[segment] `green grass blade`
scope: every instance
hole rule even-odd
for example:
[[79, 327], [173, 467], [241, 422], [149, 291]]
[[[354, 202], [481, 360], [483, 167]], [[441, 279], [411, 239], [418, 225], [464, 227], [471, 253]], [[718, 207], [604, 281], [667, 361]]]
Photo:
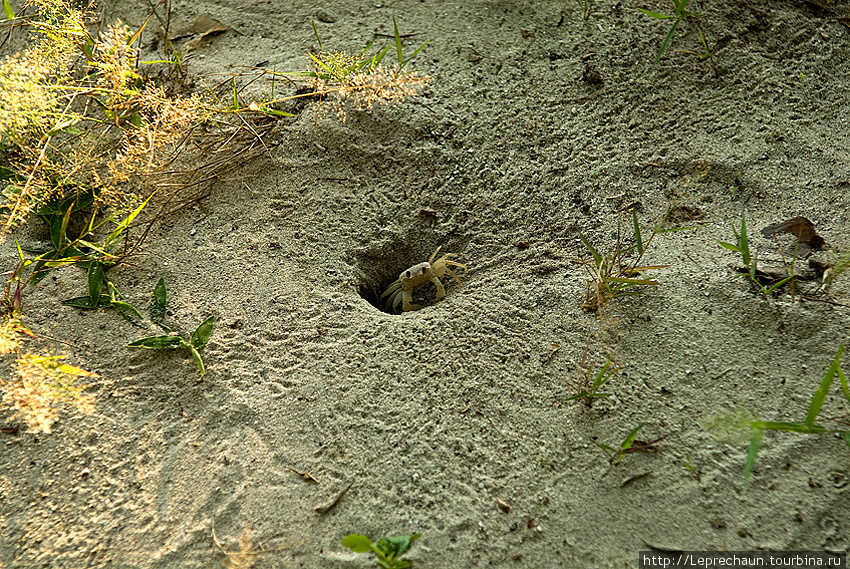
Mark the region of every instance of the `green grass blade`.
[[49, 131], [47, 132], [45, 136], [50, 137], [54, 136], [60, 132], [78, 123], [81, 119], [77, 117], [72, 117], [59, 122]]
[[169, 335], [173, 335], [173, 330], [168, 326], [160, 322], [154, 322], [158, 327], [162, 329]]
[[[316, 74], [315, 73], [316, 77], [328, 80], [331, 78], [330, 74], [331, 68], [320, 59], [310, 52], [308, 52], [308, 56], [312, 58], [317, 65], [329, 73], [325, 74]], [[292, 75], [299, 75], [299, 73], [292, 73]], [[308, 74], [309, 77], [309, 71]]]
[[742, 253], [740, 247], [729, 243], [717, 241], [717, 243], [723, 247], [736, 252], [741, 253]]
[[738, 236], [740, 252], [742, 254], [744, 265], [748, 267], [754, 266], [751, 262], [746, 225], [745, 213], [743, 211], [742, 213], [741, 232]]
[[629, 449], [632, 445], [638, 433], [645, 425], [645, 423], [641, 423], [641, 424], [631, 431], [621, 445], [621, 451], [625, 451]]
[[12, 20], [16, 17], [13, 10], [8, 0], [3, 0], [3, 9], [7, 19]]
[[[358, 60], [364, 56], [367, 53], [374, 43], [374, 40], [371, 40], [361, 51], [357, 56]], [[363, 62], [357, 64], [356, 67], [359, 68], [363, 66]]]
[[161, 278], [155, 287], [151, 304], [149, 310], [149, 314], [152, 322], [158, 323], [164, 320], [167, 302], [167, 290], [164, 282], [164, 278]]
[[115, 287], [112, 282], [106, 282], [108, 294], [111, 301], [121, 300], [124, 298], [121, 294]]
[[201, 323], [192, 335], [190, 341], [191, 346], [196, 349], [202, 349], [208, 342], [212, 333], [215, 320], [215, 315], [211, 316]]
[[64, 231], [67, 226], [67, 219], [71, 212], [70, 208], [65, 212], [65, 216], [55, 215], [51, 215], [49, 219], [49, 229], [51, 241], [54, 247], [57, 251], [61, 251], [64, 241]]
[[764, 296], [768, 296], [774, 292], [774, 291], [794, 278], [794, 275], [791, 275], [774, 284], [768, 288], [763, 288], [763, 292]]
[[827, 371], [818, 389], [813, 396], [810, 405], [804, 424], [808, 426], [813, 426], [816, 419], [819, 414], [825, 398], [835, 376], [840, 368], [840, 360], [846, 347], [846, 342], [840, 346], [836, 356]]
[[128, 347], [140, 347], [150, 349], [175, 349], [186, 344], [184, 340], [178, 336], [165, 335], [142, 338], [128, 344]]
[[632, 285], [656, 286], [660, 283], [657, 281], [645, 279], [637, 279], [618, 277], [609, 277], [608, 281]]
[[45, 263], [47, 266], [52, 268], [65, 266], [77, 263], [86, 260], [88, 258], [75, 248], [71, 247], [67, 247], [64, 251], [64, 256], [61, 256], [58, 251], [54, 251], [55, 254], [52, 260]]
[[676, 8], [675, 13], [676, 17], [680, 18], [686, 15], [692, 15], [685, 11], [687, 7], [691, 0], [674, 0]]
[[413, 58], [414, 58], [420, 53], [431, 40], [429, 39], [420, 46], [404, 63], [401, 67], [402, 70]]
[[659, 20], [668, 19], [674, 16], [666, 15], [662, 14], [648, 10], [649, 9], [637, 8], [642, 12], [647, 15]]
[[841, 387], [846, 399], [850, 402], [850, 388], [848, 388], [848, 382], [846, 377], [842, 369], [839, 366], [837, 372], [838, 373], [841, 385]]
[[76, 240], [79, 241], [84, 237], [89, 235], [95, 227], [95, 220], [98, 210], [94, 209], [91, 214], [85, 233]]
[[108, 263], [113, 260], [117, 258], [109, 253], [98, 245], [89, 241], [83, 239], [79, 239], [75, 242], [78, 246], [91, 249], [88, 256], [92, 258], [91, 251], [93, 251], [103, 255], [103, 259], [99, 259], [103, 262]]
[[317, 28], [313, 19], [311, 19], [311, 23], [314, 30], [314, 33], [317, 40], [317, 42], [321, 51], [324, 51], [317, 29]]
[[30, 284], [35, 285], [46, 277], [49, 273], [49, 269], [47, 268], [49, 260], [58, 255], [58, 251], [52, 250], [40, 256], [40, 258], [34, 264], [29, 282]]
[[582, 233], [580, 233], [580, 237], [582, 241], [589, 250], [596, 261], [597, 267], [601, 265], [603, 261], [601, 256]]
[[640, 229], [636, 214], [636, 209], [633, 209], [633, 222], [634, 232], [636, 240], [637, 251], [639, 256], [642, 256], [644, 251], [643, 242], [641, 236]]
[[127, 45], [130, 46], [137, 40], [150, 21], [154, 14], [155, 13], [151, 12], [146, 20], [133, 35], [126, 40]]
[[759, 451], [762, 445], [764, 433], [764, 429], [756, 429], [751, 440], [744, 471], [743, 482], [744, 487], [747, 486]]
[[403, 54], [401, 38], [399, 32], [396, 21], [395, 17], [393, 15], [395, 41], [398, 63], [400, 70], [402, 67], [404, 62], [403, 59]]
[[64, 249], [67, 239], [67, 228], [69, 223], [70, 215], [73, 209], [71, 206], [65, 213], [62, 219], [58, 235], [59, 245], [57, 248], [60, 252]]
[[89, 263], [87, 274], [87, 278], [89, 293], [89, 297], [91, 301], [92, 305], [97, 305], [101, 296], [101, 292], [103, 285], [103, 265], [98, 261], [94, 260]]
[[843, 439], [846, 445], [850, 448], [850, 431], [847, 431], [843, 433]]
[[697, 27], [699, 35], [701, 42], [704, 47], [705, 51], [705, 54], [701, 55], [701, 58], [709, 57], [713, 56], [712, 55], [708, 47], [703, 33], [700, 27]]
[[111, 252], [113, 244], [117, 242], [120, 238], [122, 233], [127, 230], [128, 227], [148, 203], [155, 193], [154, 192], [141, 204], [123, 220], [117, 224], [116, 228], [112, 232], [105, 240], [105, 247], [106, 251]]
[[822, 434], [826, 432], [826, 428], [820, 425], [814, 424], [810, 425], [798, 423], [786, 422], [757, 421], [750, 424], [759, 429], [768, 429], [780, 431], [801, 433], [806, 434]]
[[653, 64], [653, 69], [662, 56], [671, 41], [677, 27], [679, 23], [680, 19], [677, 19], [674, 23], [664, 41], [661, 47]]
[[608, 360], [600, 371], [595, 377], [592, 386], [592, 391], [595, 391], [599, 387], [603, 385], [613, 375], [614, 371], [612, 370], [610, 373], [606, 374], [606, 372], [610, 366], [612, 360]]
[[380, 63], [381, 61], [392, 46], [392, 43], [383, 49], [376, 53], [373, 57], [369, 68], [369, 72], [373, 71]]
[[111, 306], [126, 320], [130, 323], [136, 326], [141, 326], [143, 319], [140, 313], [131, 305], [125, 302], [116, 300], [110, 300]]
[[201, 357], [198, 351], [192, 346], [188, 345], [191, 352], [196, 365], [198, 368], [201, 375], [205, 375], [205, 368]]
[[286, 112], [274, 109], [267, 107], [260, 107], [260, 112], [271, 115], [283, 117], [294, 117], [297, 115]]

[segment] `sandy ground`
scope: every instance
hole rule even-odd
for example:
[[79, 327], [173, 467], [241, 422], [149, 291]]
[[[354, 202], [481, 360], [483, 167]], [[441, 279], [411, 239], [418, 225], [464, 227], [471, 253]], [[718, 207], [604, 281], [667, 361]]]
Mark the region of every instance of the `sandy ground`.
[[[588, 22], [574, 3], [501, 1], [207, 1], [175, 3], [175, 17], [208, 14], [230, 29], [201, 43], [188, 62], [198, 85], [254, 64], [305, 71], [315, 19], [325, 47], [356, 52], [373, 37], [385, 43], [395, 15], [409, 50], [432, 38], [414, 65], [433, 79], [419, 96], [396, 106], [348, 111], [346, 122], [307, 107], [297, 119], [281, 120], [267, 154], [230, 173], [199, 206], [167, 219], [152, 233], [141, 258], [108, 274], [130, 301], [143, 308], [161, 276], [169, 287], [169, 322], [186, 335], [211, 313], [219, 320], [203, 356], [209, 371], [202, 382], [186, 352], [133, 351], [123, 345], [147, 334], [110, 312], [82, 312], [58, 301], [85, 293], [85, 276], [76, 268], [59, 271], [24, 298], [25, 321], [36, 333], [69, 343], [36, 342], [103, 376], [93, 385], [96, 413], [64, 412], [51, 434], [0, 433], [0, 562], [6, 567], [235, 567], [214, 543], [213, 531], [225, 549], [276, 550], [245, 558], [257, 567], [351, 568], [373, 566], [370, 557], [343, 549], [339, 541], [350, 532], [377, 537], [422, 532], [408, 556], [417, 568], [510, 567], [637, 567], [637, 553], [650, 547], [685, 550], [807, 549], [846, 552], [850, 546], [850, 453], [840, 437], [768, 432], [749, 487], [741, 488], [747, 443], [720, 442], [704, 427], [706, 418], [740, 407], [772, 421], [799, 421], [840, 344], [850, 336], [850, 276], [821, 294], [814, 282], [767, 300], [733, 274], [741, 259], [721, 247], [745, 210], [754, 245], [767, 264], [784, 247], [757, 230], [796, 216], [808, 217], [828, 243], [823, 259], [847, 252], [850, 221], [850, 32], [846, 23], [802, 1], [706, 0], [701, 21], [721, 78], [703, 58], [695, 25], [684, 21], [656, 71], [650, 66], [670, 26], [640, 14], [637, 2], [597, 2]], [[609, 252], [631, 206], [648, 229], [677, 201], [687, 230], [656, 236], [645, 258], [661, 285], [609, 303], [599, 316], [583, 311], [589, 256], [578, 233]], [[422, 287], [423, 310], [394, 316], [375, 308], [375, 298], [404, 268], [426, 260], [438, 246], [469, 267], [460, 286], [445, 277], [448, 297], [435, 303], [432, 285]], [[611, 356], [621, 371], [593, 407], [568, 402], [588, 344], [587, 362], [599, 366]], [[655, 452], [629, 454], [615, 467], [597, 443], [616, 446], [640, 423], [642, 441], [665, 437]], [[150, 8], [132, 0], [108, 6], [109, 16], [138, 27]], [[824, 416], [848, 420], [848, 406], [835, 386], [825, 402]], [[328, 514], [313, 509], [350, 483], [350, 490]], [[0, 250], [6, 268], [16, 263], [12, 241]], [[639, 6], [669, 12], [671, 2], [652, 1]], [[321, 484], [307, 482], [290, 469], [311, 473]]]

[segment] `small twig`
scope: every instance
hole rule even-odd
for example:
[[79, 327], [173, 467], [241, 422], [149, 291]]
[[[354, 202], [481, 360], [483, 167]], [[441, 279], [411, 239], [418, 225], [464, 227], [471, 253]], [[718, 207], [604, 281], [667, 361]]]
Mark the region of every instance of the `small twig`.
[[495, 423], [487, 416], [481, 411], [477, 409], [476, 414], [481, 416], [488, 420], [495, 430], [497, 431], [499, 430]]
[[335, 507], [351, 487], [353, 485], [353, 481], [349, 482], [347, 486], [335, 495], [315, 508], [314, 511], [316, 514], [323, 515], [327, 513]]
[[313, 476], [309, 473], [300, 471], [294, 468], [284, 464], [284, 468], [285, 468], [300, 476], [304, 481], [316, 484], [320, 484], [318, 480]]
[[734, 368], [728, 368], [716, 376], [712, 378], [712, 381], [719, 379], [724, 376]]
[[46, 137], [44, 144], [36, 161], [32, 169], [24, 187], [21, 191], [9, 215], [6, 223], [2, 231], [4, 234], [9, 231], [17, 214], [22, 202], [26, 196], [35, 174], [41, 163], [47, 148], [52, 137]]

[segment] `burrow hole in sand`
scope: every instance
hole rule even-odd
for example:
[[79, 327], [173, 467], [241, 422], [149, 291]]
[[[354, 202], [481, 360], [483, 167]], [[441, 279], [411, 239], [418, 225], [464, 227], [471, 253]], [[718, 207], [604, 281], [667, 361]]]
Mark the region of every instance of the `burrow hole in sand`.
[[[415, 265], [429, 260], [437, 245], [416, 246], [412, 245], [397, 245], [388, 250], [366, 252], [358, 255], [361, 277], [358, 284], [359, 295], [379, 311], [395, 315], [401, 313], [401, 303], [394, 311], [391, 305], [385, 306], [389, 297], [380, 297], [398, 278], [401, 273]], [[413, 303], [426, 308], [436, 303], [437, 288], [433, 283], [427, 282], [413, 289]], [[440, 279], [449, 295], [457, 286], [457, 284], [447, 272]], [[438, 259], [447, 252], [458, 252], [443, 245], [437, 257]], [[463, 279], [464, 270], [456, 267], [451, 267]]]

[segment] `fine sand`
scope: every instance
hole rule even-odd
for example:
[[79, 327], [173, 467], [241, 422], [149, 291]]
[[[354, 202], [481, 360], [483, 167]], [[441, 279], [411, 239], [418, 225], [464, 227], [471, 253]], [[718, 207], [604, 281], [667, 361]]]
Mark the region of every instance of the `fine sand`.
[[[811, 220], [828, 245], [815, 256], [834, 260], [850, 246], [850, 6], [842, 0], [828, 13], [802, 0], [714, 0], [702, 2], [702, 25], [718, 71], [704, 58], [696, 26], [683, 21], [656, 70], [650, 68], [671, 24], [647, 17], [637, 7], [670, 12], [672, 1], [596, 1], [586, 22], [577, 3], [488, 0], [263, 1], [203, 0], [173, 4], [175, 19], [209, 15], [228, 29], [199, 40], [187, 63], [197, 88], [258, 65], [285, 71], [308, 70], [314, 18], [325, 48], [357, 52], [371, 39], [384, 46], [396, 18], [408, 51], [432, 39], [411, 65], [432, 79], [419, 95], [392, 106], [347, 107], [344, 123], [332, 109], [308, 106], [267, 134], [268, 152], [227, 173], [203, 201], [156, 224], [139, 256], [108, 273], [130, 302], [144, 310], [159, 278], [169, 287], [169, 324], [186, 336], [211, 313], [218, 321], [203, 357], [208, 372], [202, 381], [188, 352], [135, 350], [125, 345], [158, 329], [132, 327], [113, 311], [81, 311], [59, 301], [87, 293], [84, 272], [73, 267], [57, 271], [24, 296], [24, 321], [39, 337], [28, 348], [68, 355], [68, 362], [101, 375], [90, 383], [97, 411], [88, 415], [65, 409], [50, 435], [7, 429], [0, 436], [0, 567], [236, 568], [326, 568], [374, 567], [371, 555], [352, 553], [339, 543], [349, 533], [378, 537], [422, 533], [408, 555], [416, 569], [483, 567], [637, 567], [639, 550], [847, 550], [850, 545], [850, 452], [839, 436], [768, 432], [748, 488], [741, 485], [749, 440], [718, 440], [706, 424], [720, 413], [743, 410], [769, 421], [802, 421], [826, 369], [850, 333], [850, 277], [845, 275], [824, 292], [814, 280], [766, 299], [735, 273], [741, 256], [720, 247], [746, 211], [752, 246], [764, 267], [780, 267], [789, 240], [765, 238], [760, 229], [800, 215]], [[642, 260], [660, 284], [608, 303], [598, 315], [584, 311], [590, 257], [580, 232], [603, 253], [632, 238], [630, 210], [636, 207], [645, 237], [675, 202], [669, 226], [692, 229], [656, 235]], [[376, 308], [377, 296], [406, 268], [426, 260], [439, 246], [469, 268], [458, 284], [445, 275], [447, 296], [436, 303], [431, 283], [416, 289], [422, 310], [394, 316]], [[598, 369], [610, 358], [619, 371], [592, 406], [568, 401], [585, 363]], [[639, 441], [664, 440], [613, 465], [598, 443], [616, 447], [640, 423]], [[107, 16], [137, 28], [148, 15], [148, 2], [121, 0], [106, 7]], [[836, 382], [826, 398], [822, 416], [848, 421], [848, 407]], [[0, 248], [4, 271], [16, 265], [14, 239]], [[350, 489], [328, 513], [313, 510], [350, 484]], [[243, 93], [272, 89], [264, 78]]]

